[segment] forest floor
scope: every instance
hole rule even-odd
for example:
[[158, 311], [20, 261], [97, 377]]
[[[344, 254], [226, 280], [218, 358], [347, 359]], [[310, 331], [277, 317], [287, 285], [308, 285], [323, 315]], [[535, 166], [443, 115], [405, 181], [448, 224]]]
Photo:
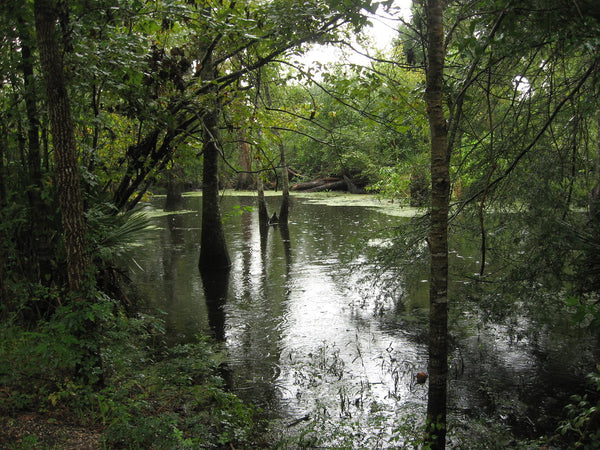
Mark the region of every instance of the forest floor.
[[90, 450], [102, 449], [101, 436], [101, 430], [96, 428], [83, 426], [67, 411], [63, 411], [58, 414], [54, 412], [50, 414], [30, 413], [20, 414], [13, 417], [0, 416], [0, 449], [48, 449], [61, 450], [65, 449]]

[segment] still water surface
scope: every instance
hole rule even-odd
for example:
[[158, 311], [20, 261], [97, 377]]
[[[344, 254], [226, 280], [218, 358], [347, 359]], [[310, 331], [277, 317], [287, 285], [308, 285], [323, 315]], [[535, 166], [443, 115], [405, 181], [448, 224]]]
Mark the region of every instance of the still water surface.
[[[404, 287], [399, 273], [397, 289], [390, 291], [366, 280], [377, 266], [368, 250], [378, 232], [406, 221], [394, 206], [383, 204], [383, 208], [322, 202], [336, 197], [293, 197], [288, 233], [274, 226], [261, 238], [256, 212], [243, 209], [256, 203], [255, 196], [227, 195], [221, 201], [228, 244], [233, 264], [229, 277], [220, 281], [211, 276], [203, 281], [197, 269], [199, 250], [201, 197], [186, 196], [182, 212], [160, 214], [164, 199], [156, 198], [147, 208], [157, 229], [133, 252], [137, 267], [131, 277], [150, 307], [164, 311], [170, 337], [176, 342], [190, 341], [198, 333], [210, 333], [225, 344], [228, 353], [230, 382], [239, 395], [281, 421], [291, 432], [301, 418], [321, 418], [333, 428], [346, 427], [360, 445], [388, 447], [399, 417], [423, 417], [426, 405], [426, 385], [416, 384], [415, 373], [426, 370], [427, 277], [425, 273], [413, 283]], [[461, 344], [452, 344], [451, 413], [458, 421], [480, 416], [513, 428], [531, 428], [531, 433], [540, 432], [531, 408], [543, 404], [540, 387], [550, 400], [568, 382], [568, 371], [589, 349], [562, 342], [550, 357], [560, 356], [550, 369], [544, 362], [549, 356], [543, 345], [523, 337], [516, 339], [503, 324], [462, 331]], [[271, 212], [279, 206], [278, 198], [267, 197]], [[454, 258], [473, 259], [467, 255], [454, 254]]]

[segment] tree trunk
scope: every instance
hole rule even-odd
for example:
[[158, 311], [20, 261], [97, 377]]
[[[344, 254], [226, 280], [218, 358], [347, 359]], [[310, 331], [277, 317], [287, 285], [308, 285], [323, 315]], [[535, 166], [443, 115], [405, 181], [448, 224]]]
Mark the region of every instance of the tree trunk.
[[41, 64], [46, 86], [47, 100], [54, 150], [56, 180], [65, 242], [68, 282], [70, 291], [75, 292], [80, 291], [88, 263], [85, 241], [85, 223], [78, 164], [76, 144], [68, 94], [64, 77], [63, 64], [55, 34], [56, 26], [55, 3], [51, 0], [35, 0], [34, 4], [35, 20]]
[[209, 326], [213, 335], [218, 342], [225, 342], [225, 314], [224, 307], [227, 301], [230, 272], [226, 270], [214, 272], [201, 271], [201, 276], [207, 308]]
[[449, 202], [449, 159], [447, 143], [447, 129], [443, 106], [444, 33], [443, 26], [443, 9], [442, 0], [428, 0], [427, 5], [428, 28], [427, 32], [428, 52], [428, 62], [426, 82], [426, 100], [431, 139], [431, 178], [432, 182], [431, 205], [431, 219], [429, 239], [431, 255], [429, 333], [429, 385], [427, 410], [426, 443], [430, 444], [432, 449], [445, 449], [446, 426], [447, 374], [448, 370], [447, 359], [448, 248], [447, 225]]
[[203, 155], [203, 179], [201, 245], [199, 265], [201, 270], [217, 270], [228, 269], [231, 263], [226, 244], [220, 211], [219, 198], [218, 162], [219, 155], [218, 144], [217, 112], [209, 111], [204, 118]]
[[236, 186], [236, 190], [251, 190], [254, 186], [254, 182], [251, 170], [252, 170], [251, 163], [250, 147], [248, 143], [245, 139], [244, 133], [241, 129], [239, 132], [239, 143], [238, 147], [239, 155], [239, 163], [241, 171], [238, 174]]
[[[125, 156], [127, 162], [126, 171], [119, 185], [113, 195], [113, 204], [120, 210], [129, 210], [136, 204], [130, 199], [146, 178], [151, 169], [158, 163], [157, 158], [164, 158], [162, 147], [157, 149], [160, 134], [160, 130], [154, 129], [138, 142], [128, 147]], [[150, 155], [150, 163], [148, 161]]]
[[289, 205], [290, 201], [289, 184], [289, 177], [286, 159], [285, 148], [283, 141], [280, 141], [280, 154], [282, 173], [282, 202], [280, 208], [279, 222], [281, 226], [287, 227], [289, 215]]
[[172, 167], [166, 171], [167, 183], [167, 194], [164, 209], [166, 211], [175, 211], [181, 209], [183, 204], [183, 199], [182, 195], [184, 190], [183, 173], [183, 168], [175, 162], [172, 162]]
[[29, 24], [19, 19], [19, 35], [23, 42], [21, 49], [21, 65], [23, 76], [23, 96], [26, 110], [27, 122], [27, 158], [29, 173], [27, 192], [30, 208], [30, 218], [27, 233], [33, 238], [28, 241], [32, 246], [28, 251], [29, 255], [28, 270], [30, 281], [46, 283], [53, 270], [55, 241], [52, 230], [47, 227], [39, 227], [40, 221], [47, 222], [53, 220], [51, 210], [42, 198], [42, 156], [40, 138], [40, 113], [38, 107], [38, 87], [35, 81], [34, 66], [34, 57], [31, 50], [35, 46], [33, 34]]
[[264, 186], [260, 173], [257, 178], [257, 195], [259, 224], [261, 228], [268, 227], [269, 221], [268, 211], [264, 195]]
[[[215, 99], [209, 110], [205, 111], [202, 119], [203, 161], [203, 181], [201, 241], [199, 264], [200, 270], [222, 270], [230, 268], [231, 262], [226, 244], [219, 204], [219, 185], [218, 168], [220, 141], [218, 123], [220, 108], [219, 102]], [[203, 80], [208, 81], [215, 79], [211, 56], [209, 54], [204, 60], [204, 65], [201, 73]], [[213, 91], [214, 96], [218, 94]]]
[[[287, 228], [289, 216], [289, 189], [290, 191], [289, 182], [289, 176], [286, 159], [284, 142], [278, 130], [274, 128], [273, 132], [279, 138], [280, 157], [280, 161], [282, 172], [282, 202], [280, 208], [280, 214], [278, 222], [281, 226]], [[269, 84], [265, 82], [264, 89], [269, 107], [272, 106], [272, 100], [270, 92]]]

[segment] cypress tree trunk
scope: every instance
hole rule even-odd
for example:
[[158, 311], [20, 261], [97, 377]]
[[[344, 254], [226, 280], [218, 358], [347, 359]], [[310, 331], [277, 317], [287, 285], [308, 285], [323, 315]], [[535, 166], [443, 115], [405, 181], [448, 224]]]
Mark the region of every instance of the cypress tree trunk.
[[226, 244], [220, 211], [219, 196], [218, 161], [219, 155], [217, 119], [218, 112], [210, 111], [205, 114], [203, 122], [204, 127], [203, 140], [203, 178], [201, 242], [200, 258], [199, 263], [200, 270], [217, 270], [228, 269], [231, 263]]
[[[216, 98], [217, 92], [213, 91], [214, 99], [210, 109], [205, 110], [202, 120], [203, 130], [202, 136], [203, 142], [203, 183], [201, 241], [199, 264], [200, 270], [221, 270], [230, 268], [231, 262], [226, 244], [219, 204], [219, 189], [218, 166], [220, 143], [218, 125], [220, 106]], [[209, 82], [215, 78], [211, 55], [207, 55], [204, 59], [204, 63], [201, 74], [203, 80]]]
[[183, 203], [183, 199], [182, 195], [184, 190], [184, 186], [183, 177], [184, 177], [183, 168], [175, 162], [172, 162], [172, 167], [166, 171], [167, 183], [167, 194], [164, 209], [166, 211], [174, 211], [182, 208]]
[[426, 85], [426, 99], [431, 138], [431, 176], [432, 182], [431, 205], [431, 219], [429, 239], [431, 255], [429, 336], [429, 384], [427, 412], [426, 442], [430, 444], [432, 449], [445, 449], [446, 424], [447, 376], [448, 369], [447, 360], [447, 326], [448, 250], [447, 225], [449, 201], [449, 157], [447, 143], [447, 130], [443, 107], [443, 97], [444, 41], [442, 0], [428, 0], [427, 5], [428, 28], [427, 32], [428, 50], [428, 61]]
[[283, 226], [287, 226], [288, 222], [289, 212], [289, 200], [290, 196], [289, 189], [289, 177], [287, 164], [286, 160], [285, 147], [282, 140], [280, 143], [280, 155], [282, 171], [282, 201], [280, 209], [279, 223]]
[[63, 64], [56, 36], [56, 27], [55, 2], [51, 0], [35, 0], [34, 4], [35, 20], [41, 64], [46, 86], [47, 101], [53, 141], [56, 179], [65, 244], [68, 281], [70, 291], [75, 292], [79, 291], [88, 265], [88, 257], [86, 253], [85, 236], [86, 226], [81, 191], [76, 145], [68, 95], [63, 70]]
[[257, 177], [257, 197], [258, 211], [259, 223], [260, 227], [268, 227], [269, 223], [269, 218], [268, 211], [264, 194], [264, 186], [260, 173]]
[[29, 173], [29, 180], [27, 190], [27, 194], [30, 206], [30, 218], [26, 233], [33, 238], [28, 241], [31, 247], [28, 251], [28, 264], [29, 280], [43, 283], [47, 280], [46, 275], [51, 275], [53, 268], [55, 241], [52, 230], [47, 227], [40, 227], [39, 222], [53, 221], [52, 211], [42, 198], [42, 156], [40, 138], [40, 127], [37, 84], [34, 73], [34, 58], [32, 50], [35, 46], [33, 32], [28, 24], [19, 19], [19, 35], [23, 42], [21, 49], [23, 81], [23, 96], [26, 110], [27, 122], [27, 158]]
[[[282, 202], [280, 208], [280, 213], [278, 221], [281, 226], [287, 227], [289, 216], [289, 177], [285, 152], [284, 142], [278, 130], [274, 128], [273, 133], [278, 137], [280, 142], [279, 146], [280, 150], [280, 160], [282, 171]], [[268, 106], [272, 106], [272, 100], [268, 83], [263, 84]]]

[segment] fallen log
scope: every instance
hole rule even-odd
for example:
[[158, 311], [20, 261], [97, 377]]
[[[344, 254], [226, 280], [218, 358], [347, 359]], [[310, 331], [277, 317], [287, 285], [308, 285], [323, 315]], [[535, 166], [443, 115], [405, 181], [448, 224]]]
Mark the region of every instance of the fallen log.
[[357, 183], [361, 182], [361, 180], [352, 180], [348, 175], [344, 175], [341, 177], [326, 177], [316, 180], [305, 182], [297, 183], [292, 186], [291, 190], [295, 191], [314, 192], [318, 192], [330, 190], [343, 191], [348, 191], [353, 194], [364, 193], [364, 189], [357, 186]]
[[293, 190], [297, 190], [302, 191], [312, 189], [326, 184], [330, 182], [331, 181], [326, 181], [323, 179], [318, 179], [320, 180], [316, 180], [307, 182], [298, 183], [294, 184], [291, 188]]
[[325, 183], [319, 186], [314, 187], [309, 189], [305, 189], [304, 192], [317, 192], [337, 190], [348, 190], [348, 186], [345, 180], [340, 180], [338, 181]]

